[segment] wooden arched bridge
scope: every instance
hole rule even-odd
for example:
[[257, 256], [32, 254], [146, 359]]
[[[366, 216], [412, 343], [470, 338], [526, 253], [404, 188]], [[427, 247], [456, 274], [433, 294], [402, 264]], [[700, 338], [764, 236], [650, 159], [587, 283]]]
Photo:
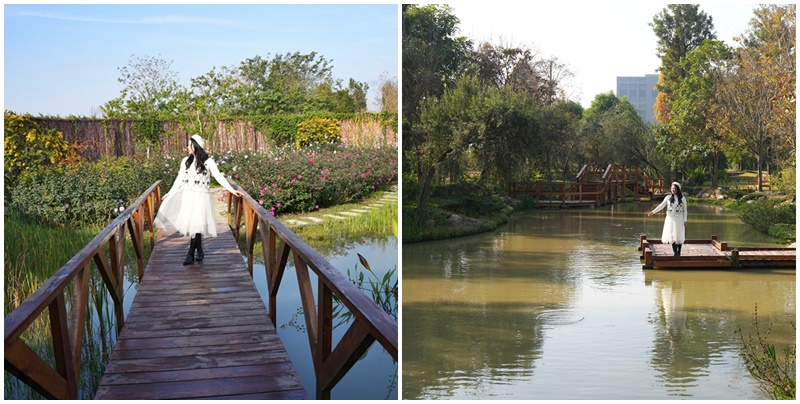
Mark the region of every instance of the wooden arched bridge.
[[670, 188], [666, 180], [653, 178], [644, 170], [639, 167], [629, 167], [612, 164], [604, 168], [584, 165], [572, 182], [535, 181], [510, 183], [508, 191], [510, 197], [517, 198], [523, 195], [527, 195], [535, 199], [537, 204], [542, 207], [570, 207], [599, 206], [614, 202], [623, 201], [627, 198], [639, 199], [646, 198], [652, 199], [665, 196]]
[[[316, 380], [316, 399], [329, 399], [331, 390], [376, 340], [397, 361], [398, 323], [307, 244], [266, 211], [249, 195], [229, 197], [229, 224], [218, 223], [218, 237], [207, 239], [204, 262], [191, 266], [182, 266], [187, 240], [176, 233], [161, 231], [156, 239], [152, 221], [161, 201], [160, 183], [156, 182], [5, 319], [5, 369], [48, 399], [77, 399], [91, 270], [98, 271], [113, 301], [118, 337], [95, 397], [99, 399], [186, 399], [190, 398], [291, 399], [306, 398], [305, 391], [276, 331], [277, 296], [290, 253], [295, 266]], [[55, 365], [40, 357], [21, 336], [38, 318], [46, 316], [51, 330]], [[124, 249], [129, 236], [137, 257], [139, 286], [126, 318], [123, 308]], [[266, 308], [252, 280], [254, 243], [258, 242], [263, 246], [270, 305]], [[332, 343], [333, 300], [335, 296], [355, 318], [335, 348]], [[235, 237], [243, 230], [246, 236], [247, 264], [243, 262]], [[144, 239], [149, 234], [152, 252], [144, 268]], [[316, 292], [308, 274], [311, 270], [317, 275]]]

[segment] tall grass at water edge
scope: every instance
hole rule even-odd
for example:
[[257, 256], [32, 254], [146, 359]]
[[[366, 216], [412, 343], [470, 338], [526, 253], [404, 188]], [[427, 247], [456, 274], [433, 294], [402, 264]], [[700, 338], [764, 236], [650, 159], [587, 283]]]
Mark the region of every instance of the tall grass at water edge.
[[[70, 259], [92, 240], [104, 228], [98, 225], [89, 225], [77, 227], [44, 225], [30, 220], [12, 210], [4, 218], [4, 277], [5, 281], [4, 316], [8, 315], [32, 294]], [[88, 302], [80, 374], [79, 398], [88, 399], [93, 397], [108, 360], [108, 356], [117, 338], [113, 304], [100, 275], [92, 262]], [[43, 359], [54, 368], [55, 364], [49, 320], [46, 311], [20, 337]], [[43, 397], [6, 371], [4, 377], [4, 399], [39, 399]], [[126, 277], [130, 285], [137, 283], [135, 253], [129, 239], [126, 246]], [[71, 309], [73, 284], [66, 288], [67, 311]], [[145, 257], [149, 257], [149, 241], [145, 240]], [[108, 257], [108, 247], [104, 250]]]

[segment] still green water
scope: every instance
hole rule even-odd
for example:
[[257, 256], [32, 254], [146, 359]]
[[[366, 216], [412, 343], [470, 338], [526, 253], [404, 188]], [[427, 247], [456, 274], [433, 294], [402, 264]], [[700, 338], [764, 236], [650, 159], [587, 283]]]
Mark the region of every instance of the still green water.
[[[779, 346], [795, 343], [796, 291], [795, 269], [725, 270], [642, 270], [637, 248], [640, 233], [659, 238], [664, 216], [645, 217], [654, 204], [635, 202], [590, 209], [540, 210], [516, 215], [507, 225], [491, 233], [450, 240], [403, 245], [402, 261], [402, 356], [402, 399], [767, 399], [746, 369], [740, 355], [741, 339], [737, 331], [741, 328], [746, 336], [754, 332], [753, 315], [756, 304], [761, 328], [773, 322], [769, 340]], [[734, 246], [774, 246], [772, 240], [748, 227], [731, 213], [715, 207], [690, 206], [687, 239], [708, 239], [712, 234]]]

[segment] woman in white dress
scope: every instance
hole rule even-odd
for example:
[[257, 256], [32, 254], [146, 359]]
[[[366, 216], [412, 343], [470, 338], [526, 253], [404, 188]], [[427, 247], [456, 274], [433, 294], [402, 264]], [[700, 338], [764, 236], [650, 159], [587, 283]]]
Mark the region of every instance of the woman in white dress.
[[180, 232], [186, 236], [192, 237], [190, 243], [189, 251], [183, 264], [188, 265], [195, 261], [202, 261], [204, 257], [202, 246], [202, 234], [217, 237], [216, 224], [216, 216], [214, 212], [213, 201], [210, 189], [210, 178], [212, 174], [217, 182], [233, 194], [241, 197], [241, 192], [233, 189], [231, 185], [219, 171], [215, 162], [205, 151], [205, 143], [203, 138], [196, 134], [190, 138], [187, 150], [189, 155], [182, 159], [174, 184], [168, 193], [163, 196], [163, 201], [154, 221], [157, 227]]
[[668, 243], [672, 244], [672, 248], [675, 256], [680, 256], [681, 252], [681, 247], [685, 240], [685, 230], [688, 217], [686, 200], [682, 194], [680, 184], [674, 181], [671, 185], [670, 194], [653, 210], [646, 213], [649, 217], [666, 207], [667, 211], [661, 238], [662, 243]]

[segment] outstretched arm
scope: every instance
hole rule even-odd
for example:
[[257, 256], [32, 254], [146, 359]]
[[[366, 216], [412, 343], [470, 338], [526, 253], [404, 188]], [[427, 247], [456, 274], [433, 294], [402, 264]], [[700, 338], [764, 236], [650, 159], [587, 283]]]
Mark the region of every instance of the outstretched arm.
[[668, 196], [664, 198], [664, 199], [661, 203], [661, 204], [651, 211], [647, 212], [647, 215], [650, 216], [666, 207], [668, 203], [668, 200], [669, 196]]
[[241, 196], [243, 194], [239, 191], [233, 189], [231, 185], [224, 176], [218, 169], [216, 162], [212, 158], [208, 158], [205, 163], [206, 168], [209, 170], [217, 182], [221, 185], [227, 190], [233, 194], [237, 196]]

